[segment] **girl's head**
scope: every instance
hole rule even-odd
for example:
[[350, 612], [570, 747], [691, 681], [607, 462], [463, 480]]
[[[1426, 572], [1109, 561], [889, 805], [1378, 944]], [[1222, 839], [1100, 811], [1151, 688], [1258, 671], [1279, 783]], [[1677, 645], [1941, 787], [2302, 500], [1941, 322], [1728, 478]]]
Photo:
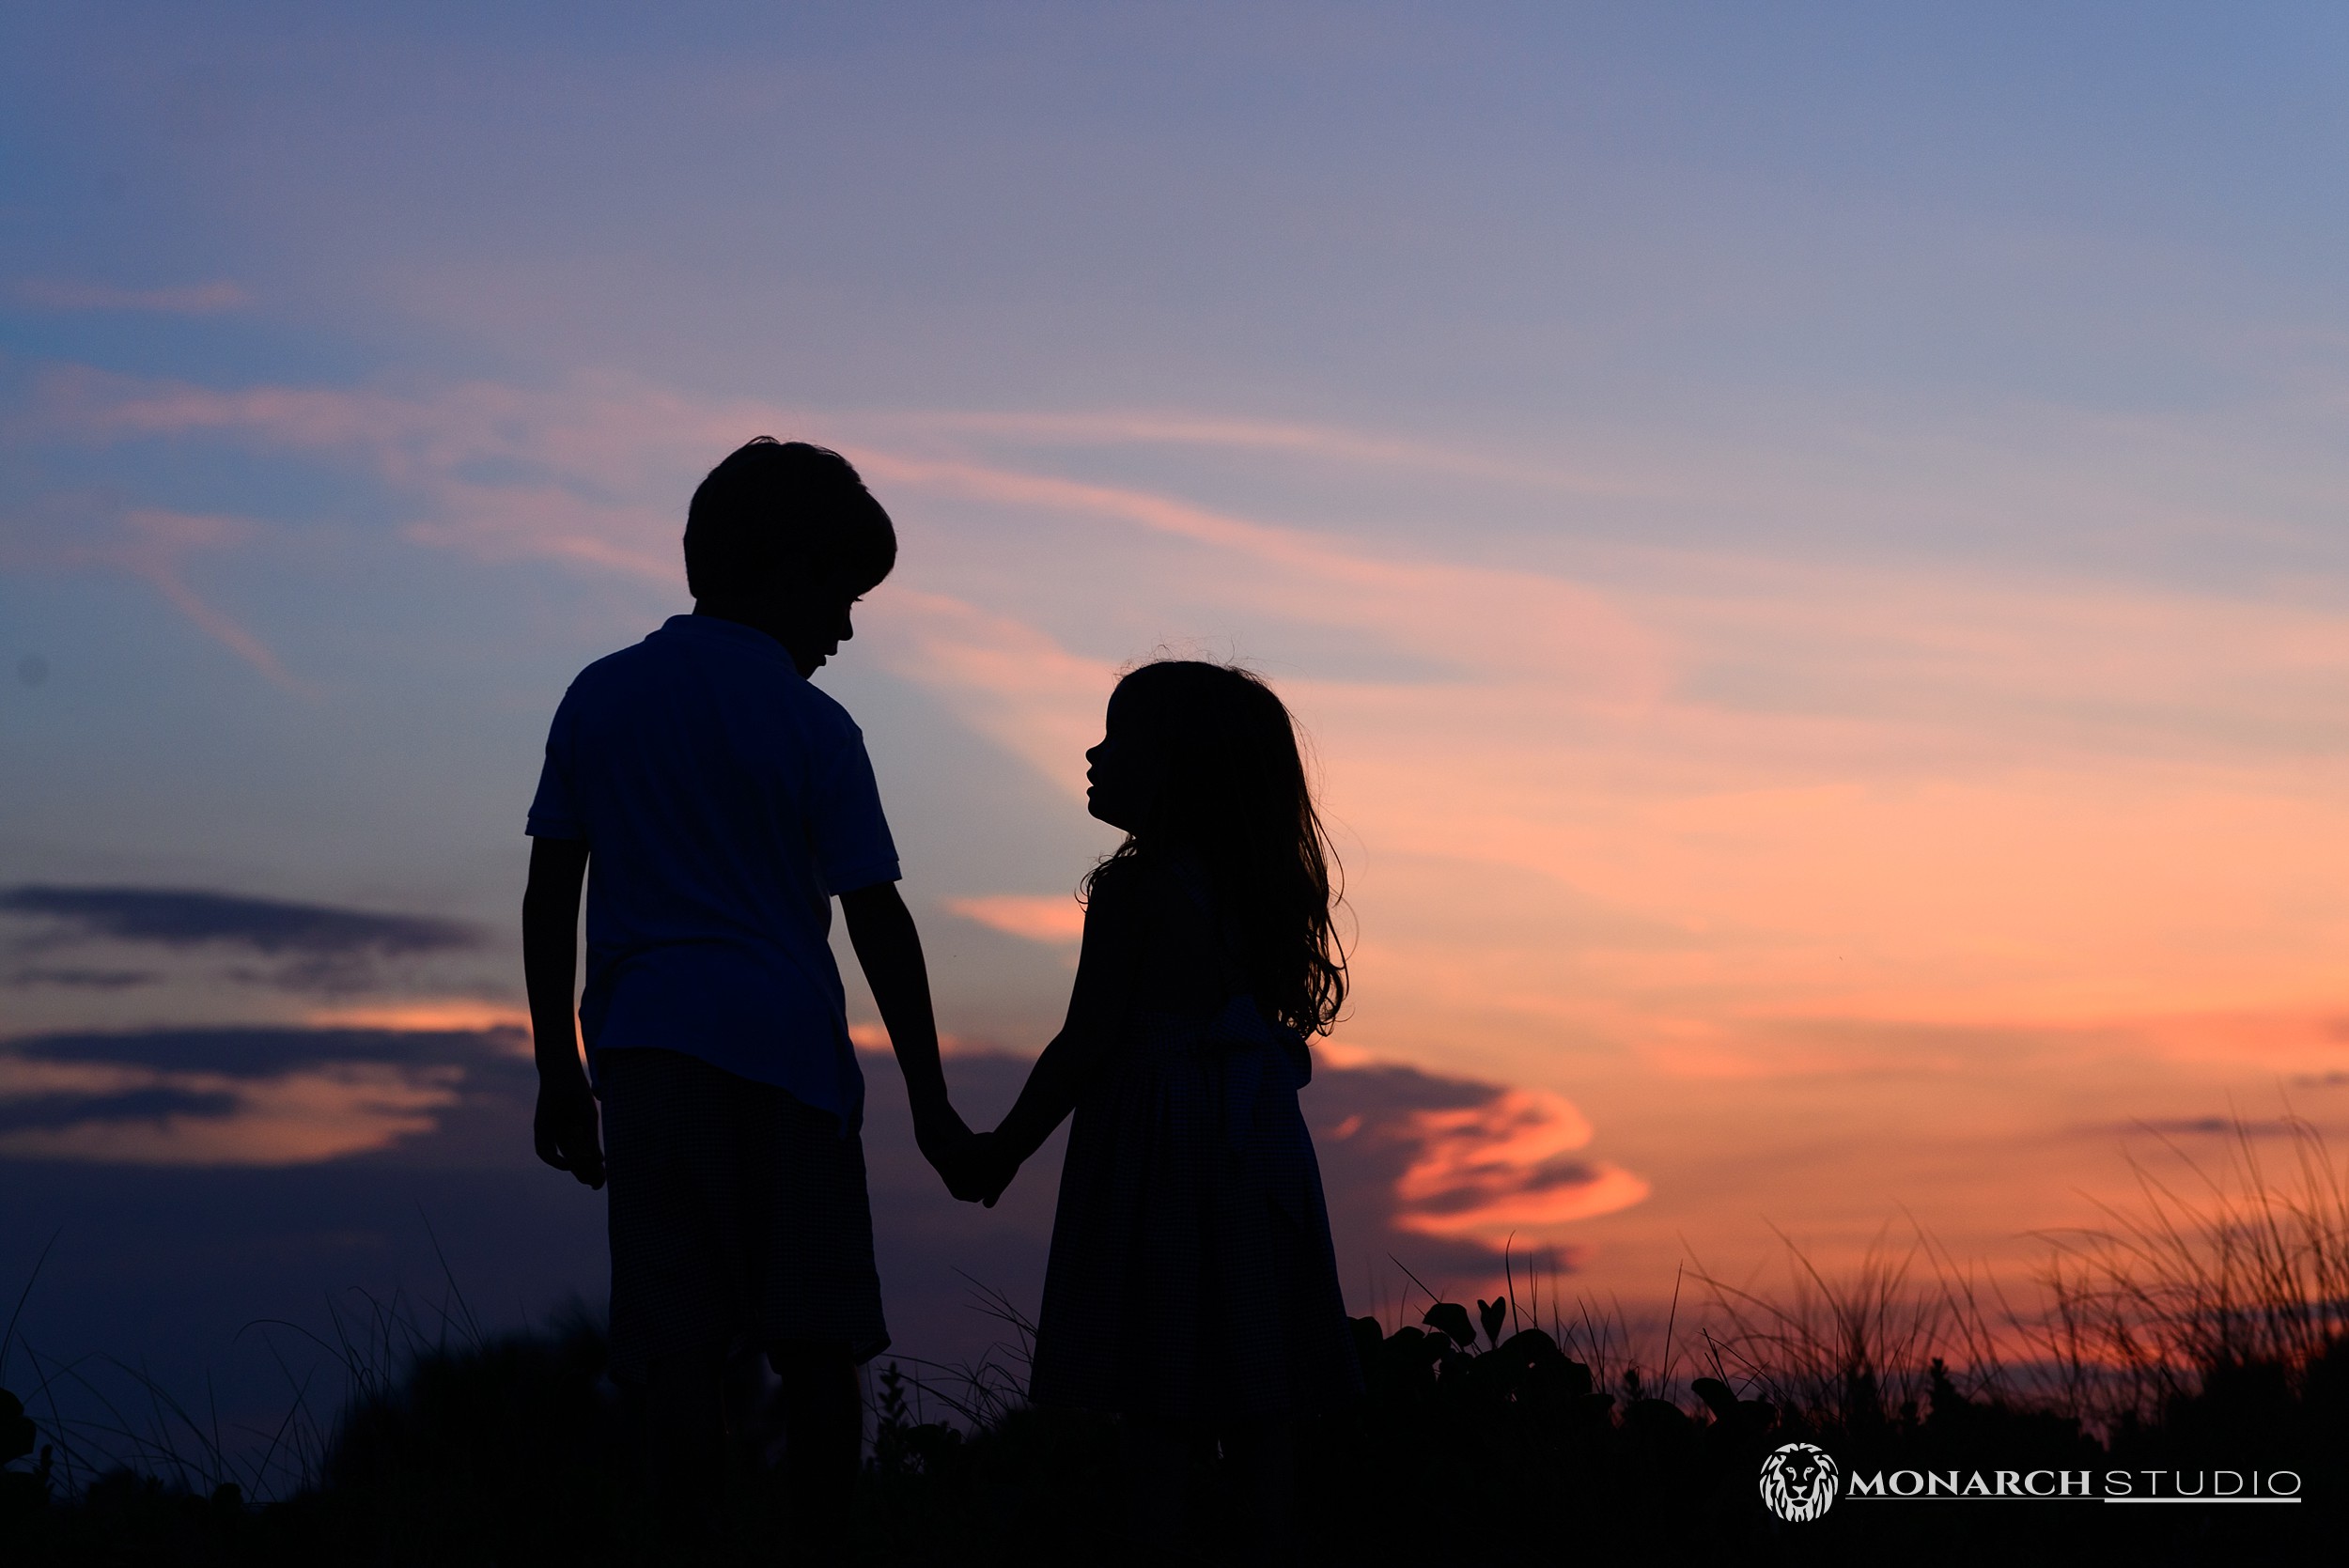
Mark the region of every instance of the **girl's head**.
[[1292, 718], [1270, 688], [1248, 671], [1199, 661], [1164, 660], [1142, 666], [1122, 678], [1110, 699], [1104, 740], [1087, 753], [1090, 813], [1128, 833], [1115, 859], [1164, 848], [1188, 850], [1205, 865], [1259, 1001], [1293, 1027], [1308, 1032], [1328, 1029], [1341, 1006], [1346, 986], [1344, 954], [1332, 929], [1330, 853], [1303, 768]]

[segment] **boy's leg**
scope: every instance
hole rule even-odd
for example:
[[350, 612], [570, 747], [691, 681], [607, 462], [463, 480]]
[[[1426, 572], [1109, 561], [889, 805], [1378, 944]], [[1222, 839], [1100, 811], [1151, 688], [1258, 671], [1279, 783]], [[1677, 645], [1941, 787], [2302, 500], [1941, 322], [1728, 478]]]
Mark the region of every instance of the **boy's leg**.
[[646, 1386], [648, 1490], [663, 1534], [673, 1540], [691, 1541], [711, 1536], [722, 1529], [725, 1458], [723, 1354], [713, 1350], [675, 1353], [655, 1358], [647, 1365]]
[[817, 1559], [845, 1550], [851, 1505], [862, 1461], [863, 1401], [856, 1368], [846, 1345], [794, 1342], [774, 1347], [770, 1359], [782, 1383], [786, 1448], [785, 1465], [794, 1537]]

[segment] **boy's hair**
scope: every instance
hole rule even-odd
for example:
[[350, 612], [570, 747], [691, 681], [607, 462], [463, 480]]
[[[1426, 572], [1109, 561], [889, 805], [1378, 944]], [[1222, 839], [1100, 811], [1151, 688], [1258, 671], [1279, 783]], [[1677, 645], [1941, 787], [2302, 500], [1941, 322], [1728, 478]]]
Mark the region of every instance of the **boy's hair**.
[[890, 519], [849, 463], [836, 452], [808, 443], [760, 436], [735, 451], [712, 470], [692, 495], [683, 542], [689, 589], [695, 598], [729, 604], [764, 595], [790, 582], [831, 582], [851, 597], [869, 591], [888, 575], [895, 559], [896, 540]]
[[1291, 714], [1261, 676], [1234, 666], [1170, 659], [1142, 665], [1122, 677], [1112, 699], [1122, 700], [1158, 774], [1151, 819], [1088, 878], [1086, 892], [1108, 867], [1162, 846], [1194, 855], [1208, 877], [1232, 946], [1260, 1006], [1303, 1034], [1327, 1032], [1339, 1017], [1347, 988], [1346, 957], [1333, 922], [1335, 859], [1316, 809]]

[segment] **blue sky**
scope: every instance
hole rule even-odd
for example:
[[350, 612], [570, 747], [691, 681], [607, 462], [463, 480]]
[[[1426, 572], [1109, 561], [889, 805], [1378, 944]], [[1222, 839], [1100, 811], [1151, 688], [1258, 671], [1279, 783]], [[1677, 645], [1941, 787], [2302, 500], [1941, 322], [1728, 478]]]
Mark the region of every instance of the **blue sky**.
[[[2277, 1097], [2333, 1119], [2349, 906], [2349, 554], [2344, 553], [2349, 18], [2322, 7], [317, 7], [11, 8], [0, 43], [0, 886], [183, 890], [472, 924], [487, 936], [320, 990], [222, 940], [165, 949], [10, 915], [7, 1033], [222, 1028], [480, 1030], [513, 1013], [522, 815], [546, 720], [571, 672], [685, 607], [675, 537], [698, 474], [755, 432], [840, 445], [894, 513], [906, 551], [826, 682], [864, 723], [960, 1048], [1033, 1050], [1062, 1003], [1071, 884], [1107, 843], [1072, 789], [1113, 671], [1161, 647], [1246, 658], [1287, 691], [1315, 738], [1360, 934], [1357, 1011], [1330, 1046], [1333, 1071], [1406, 1063], [1453, 1088], [1371, 1128], [1419, 1153], [1361, 1211], [1441, 1250], [1532, 1234], [1609, 1291], [1657, 1294], [1686, 1249], [1747, 1258], [1768, 1219], [1839, 1256], [1905, 1205], [1957, 1248], [2001, 1259], [2122, 1177], [2117, 1129]], [[171, 1079], [236, 1110], [202, 1128], [72, 1108], [148, 1079], [0, 1048], [0, 1143], [21, 1159], [259, 1162], [311, 1148], [311, 1174], [444, 1145], [448, 1056], [421, 1051], [409, 1078]]]

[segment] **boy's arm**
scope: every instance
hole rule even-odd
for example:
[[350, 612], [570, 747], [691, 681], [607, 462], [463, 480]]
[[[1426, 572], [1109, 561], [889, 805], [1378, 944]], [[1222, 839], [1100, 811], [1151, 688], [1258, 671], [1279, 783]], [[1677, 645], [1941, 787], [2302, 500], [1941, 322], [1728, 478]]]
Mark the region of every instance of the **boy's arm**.
[[894, 882], [881, 882], [839, 895], [851, 943], [877, 1003], [908, 1087], [917, 1142], [926, 1157], [944, 1174], [970, 1140], [970, 1130], [948, 1101], [924, 956], [917, 928]]
[[534, 1126], [535, 1149], [545, 1163], [572, 1173], [583, 1184], [599, 1188], [606, 1177], [598, 1134], [598, 1110], [579, 1058], [574, 1011], [577, 967], [577, 926], [581, 894], [590, 849], [584, 839], [535, 838], [523, 907], [523, 957], [536, 1059], [540, 1083]]

